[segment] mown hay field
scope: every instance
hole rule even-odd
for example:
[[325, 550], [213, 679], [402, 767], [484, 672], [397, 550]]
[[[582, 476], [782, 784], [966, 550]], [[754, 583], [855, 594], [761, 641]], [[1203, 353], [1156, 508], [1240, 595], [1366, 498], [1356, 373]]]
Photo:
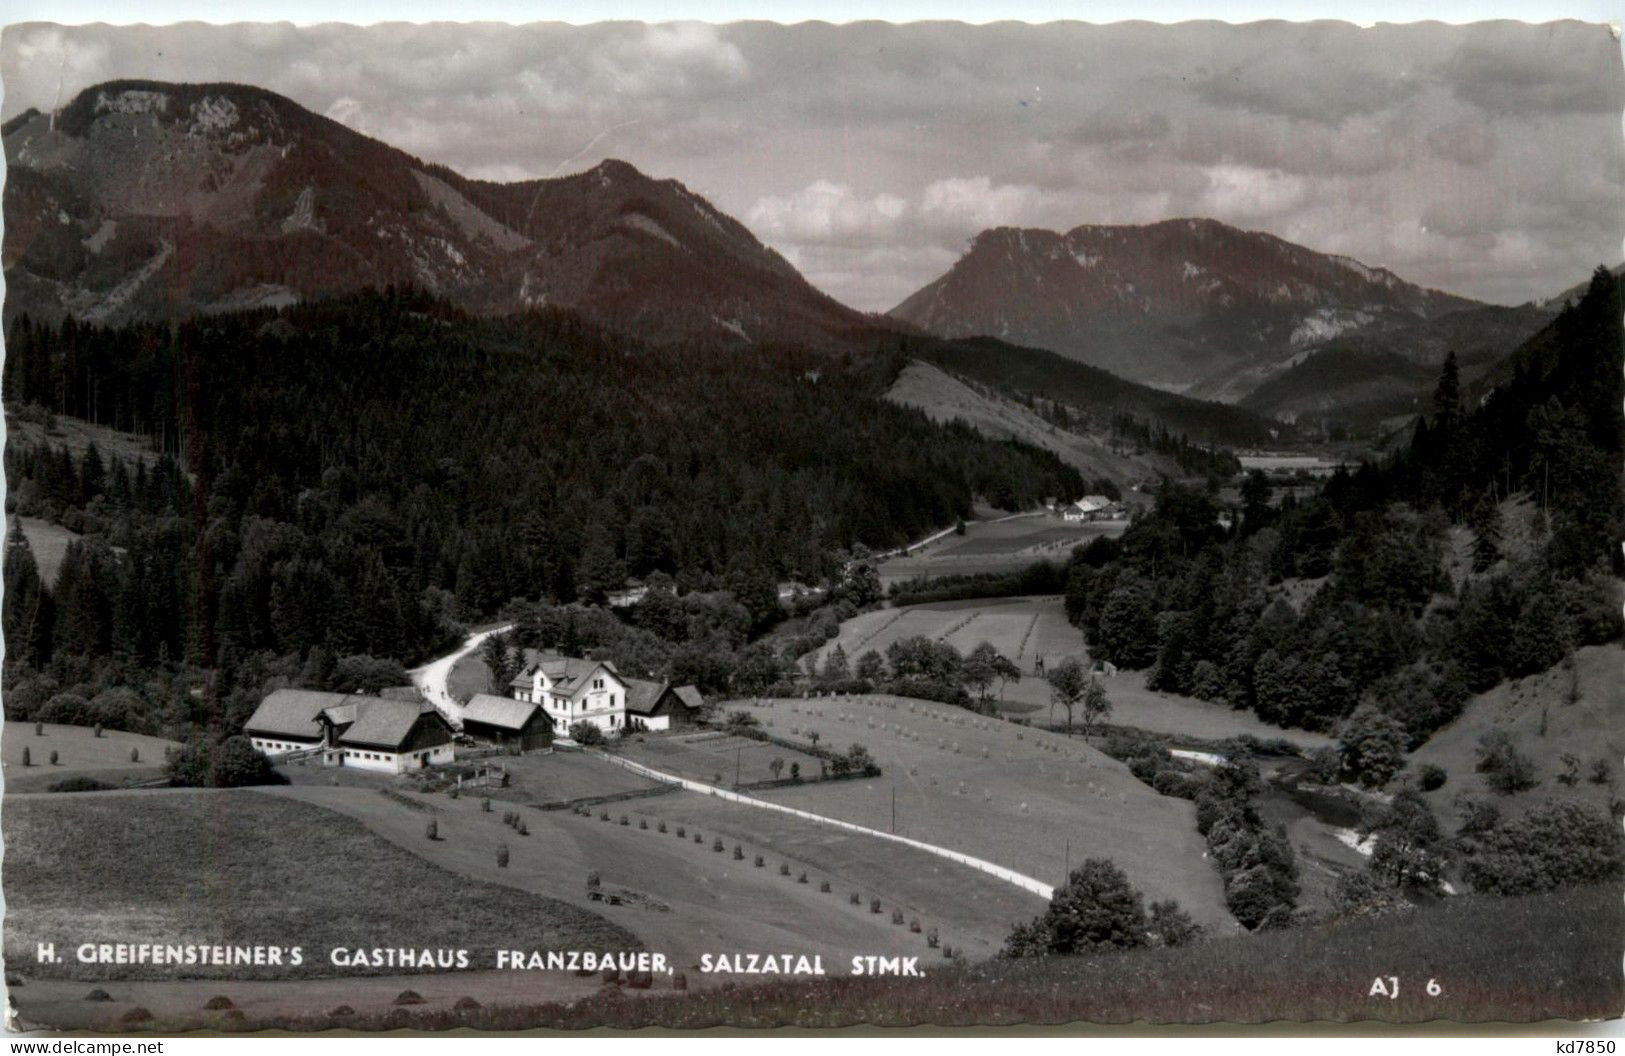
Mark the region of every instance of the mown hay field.
[[[685, 792], [631, 803], [635, 818], [649, 817], [673, 830], [678, 826], [722, 836], [730, 848], [739, 840], [750, 848], [753, 869], [755, 853], [762, 853], [766, 872], [776, 873], [781, 863], [789, 865], [794, 880], [805, 874], [812, 889], [827, 879], [832, 887], [820, 912], [849, 907], [853, 893], [861, 898], [859, 912], [866, 912], [871, 899], [880, 899], [884, 915], [901, 908], [910, 927], [919, 920], [923, 934], [935, 929], [940, 943], [962, 952], [973, 961], [996, 955], [1013, 926], [1044, 912], [1044, 900], [1003, 880], [917, 849], [775, 811], [764, 810], [697, 793]], [[941, 950], [921, 946], [921, 937], [911, 932], [913, 942], [928, 970], [944, 966]]]
[[[103, 730], [99, 738], [92, 727], [48, 723], [40, 724], [41, 734], [35, 735], [36, 724], [29, 722], [5, 722], [0, 742], [0, 757], [7, 794], [49, 790], [50, 785], [70, 777], [89, 777], [113, 786], [162, 779], [166, 751], [179, 747], [174, 741], [116, 730]], [[21, 764], [25, 748], [29, 757], [29, 766]], [[57, 752], [57, 763], [50, 763], [51, 752]], [[132, 749], [138, 758], [131, 759]]]
[[[547, 896], [597, 914], [634, 934], [645, 949], [666, 954], [672, 967], [691, 973], [704, 953], [785, 951], [823, 955], [830, 964], [859, 953], [912, 954], [925, 946], [923, 937], [891, 924], [890, 915], [875, 915], [809, 883], [754, 865], [754, 855], [771, 849], [744, 840], [743, 858], [733, 858], [734, 838], [716, 850], [717, 832], [673, 825], [660, 833], [652, 806], [672, 798], [672, 794], [597, 806], [582, 814], [495, 802], [488, 812], [477, 795], [405, 794], [422, 809], [413, 810], [396, 798], [354, 789], [278, 788], [269, 794], [312, 802], [360, 821], [372, 832], [457, 876]], [[600, 949], [604, 946], [569, 946], [570, 938], [553, 930], [542, 949]], [[511, 938], [488, 948], [528, 947], [536, 940], [517, 930]], [[423, 838], [427, 811], [437, 820], [441, 839], [431, 842]], [[501, 844], [510, 849], [509, 865], [499, 866], [493, 852]], [[503, 824], [505, 812], [524, 820], [526, 833]], [[610, 762], [588, 759], [607, 770], [617, 769]], [[597, 876], [599, 888], [588, 888], [590, 876]]]
[[[637, 948], [633, 934], [580, 908], [543, 896], [458, 876], [380, 838], [355, 821], [302, 802], [248, 790], [156, 790], [7, 797], [3, 817], [6, 857], [3, 881], [6, 906], [5, 955], [9, 970], [26, 974], [88, 979], [169, 978], [182, 974], [253, 978], [292, 978], [373, 973], [371, 968], [335, 967], [327, 960], [329, 947], [493, 948], [544, 942], [584, 949]], [[77, 964], [68, 952], [84, 942], [302, 946], [302, 966], [187, 967]], [[53, 941], [64, 959], [55, 965], [35, 963], [36, 943]], [[375, 791], [343, 789], [334, 792], [383, 800]], [[421, 839], [425, 823], [421, 814], [411, 820]]]
[[838, 642], [852, 661], [871, 649], [884, 656], [888, 647], [900, 640], [917, 636], [948, 642], [965, 655], [985, 640], [1030, 677], [1040, 656], [1050, 665], [1068, 656], [1082, 656], [1086, 652], [1082, 633], [1066, 620], [1063, 599], [1058, 596], [972, 599], [884, 609], [864, 613], [842, 624], [838, 637], [818, 651], [819, 663]]
[[805, 741], [816, 730], [822, 744], [844, 752], [853, 743], [865, 746], [883, 769], [883, 777], [764, 790], [761, 798], [882, 830], [891, 828], [894, 801], [897, 833], [987, 860], [1051, 884], [1059, 882], [1068, 867], [1093, 856], [1114, 860], [1149, 900], [1176, 899], [1200, 922], [1223, 933], [1237, 927], [1224, 906], [1220, 879], [1207, 860], [1190, 802], [1158, 794], [1130, 774], [1127, 767], [1077, 739], [1017, 725], [945, 705], [878, 695], [862, 697], [772, 701], [746, 708], [772, 734]]
[[1066, 522], [1057, 515], [1046, 513], [967, 523], [965, 535], [950, 534], [907, 555], [889, 558], [878, 566], [883, 585], [889, 585], [923, 575], [929, 577], [1016, 571], [1040, 559], [1064, 564], [1073, 548], [1097, 537], [1121, 535], [1128, 523], [1124, 521], [1082, 523]]

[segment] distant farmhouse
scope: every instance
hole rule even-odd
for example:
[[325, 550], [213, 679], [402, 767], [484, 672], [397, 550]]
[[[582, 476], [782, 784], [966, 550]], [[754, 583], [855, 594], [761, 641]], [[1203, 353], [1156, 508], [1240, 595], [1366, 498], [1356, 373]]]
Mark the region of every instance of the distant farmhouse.
[[[597, 726], [607, 735], [617, 736], [629, 729], [662, 730], [693, 723], [705, 701], [694, 686], [679, 687], [623, 677], [610, 662], [571, 658], [555, 653], [532, 653], [525, 667], [510, 685], [514, 701], [533, 705], [550, 724], [553, 735], [567, 736], [571, 725], [584, 721]], [[505, 710], [506, 730], [513, 731], [521, 714]], [[482, 704], [480, 714], [498, 714], [495, 704]], [[527, 715], [522, 722], [535, 723], [535, 717]], [[470, 706], [487, 695], [478, 695], [470, 701]], [[467, 729], [465, 717], [465, 732], [477, 737], [481, 734]]]
[[1124, 510], [1121, 504], [1114, 502], [1104, 495], [1088, 495], [1062, 508], [1061, 513], [1064, 520], [1070, 522], [1086, 522], [1122, 518]]
[[445, 718], [425, 701], [290, 689], [279, 689], [266, 696], [244, 727], [252, 745], [272, 758], [306, 752], [319, 755], [324, 765], [399, 773], [453, 761], [452, 728]]

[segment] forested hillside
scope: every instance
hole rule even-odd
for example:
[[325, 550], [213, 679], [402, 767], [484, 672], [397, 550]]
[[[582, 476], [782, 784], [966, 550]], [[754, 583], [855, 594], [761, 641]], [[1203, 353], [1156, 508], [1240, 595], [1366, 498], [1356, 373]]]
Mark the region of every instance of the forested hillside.
[[898, 364], [772, 349], [646, 348], [555, 312], [499, 320], [475, 320], [421, 293], [393, 291], [294, 308], [117, 328], [13, 326], [4, 391], [31, 414], [67, 414], [154, 438], [167, 456], [154, 470], [47, 445], [7, 447], [12, 511], [55, 521], [71, 513], [80, 532], [54, 585], [42, 583], [17, 534], [7, 559], [6, 633], [12, 684], [38, 675], [48, 680], [6, 699], [11, 709], [77, 686], [81, 697], [107, 685], [139, 686], [157, 671], [222, 670], [223, 689], [259, 680], [272, 657], [284, 672], [350, 654], [410, 661], [447, 642], [461, 620], [489, 615], [511, 598], [600, 601], [629, 575], [669, 574], [681, 590], [729, 590], [760, 627], [779, 616], [775, 582], [784, 577], [818, 578], [838, 570], [850, 546], [893, 547], [971, 513], [973, 498], [1013, 509], [1081, 489], [1079, 474], [1045, 452], [942, 425], [879, 398]]
[[1262, 445], [1289, 439], [1292, 428], [1235, 406], [1189, 398], [1140, 384], [1107, 371], [1049, 351], [1013, 345], [989, 338], [971, 338], [954, 341], [908, 338], [903, 340], [921, 357], [951, 372], [1022, 397], [1037, 397], [1066, 403], [1095, 417], [1103, 432], [1123, 418], [1136, 419], [1145, 427], [1166, 430], [1194, 441], [1229, 446]]
[[[1095, 656], [1126, 667], [1151, 668], [1151, 686], [1231, 703], [1279, 724], [1329, 729], [1347, 718], [1383, 736], [1395, 729], [1412, 746], [1455, 716], [1469, 696], [1506, 678], [1533, 674], [1562, 662], [1577, 648], [1619, 636], [1619, 539], [1625, 530], [1621, 496], [1621, 293], [1619, 280], [1600, 269], [1580, 303], [1563, 312], [1518, 358], [1513, 379], [1472, 407], [1464, 406], [1453, 358], [1442, 371], [1432, 405], [1407, 448], [1385, 461], [1333, 476], [1316, 498], [1271, 505], [1268, 482], [1256, 474], [1243, 489], [1244, 514], [1234, 531], [1218, 525], [1215, 497], [1201, 491], [1165, 486], [1153, 513], [1140, 519], [1117, 541], [1100, 540], [1074, 556], [1068, 588], [1068, 612], [1084, 627]], [[1506, 546], [1498, 503], [1521, 493], [1539, 506], [1533, 545]], [[1446, 574], [1445, 531], [1453, 521], [1471, 530], [1471, 568], [1459, 581]]]

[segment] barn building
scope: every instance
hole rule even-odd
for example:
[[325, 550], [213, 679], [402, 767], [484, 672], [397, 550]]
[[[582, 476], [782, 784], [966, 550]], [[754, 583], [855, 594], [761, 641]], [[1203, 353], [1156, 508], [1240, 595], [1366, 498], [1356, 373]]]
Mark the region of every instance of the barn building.
[[627, 678], [627, 721], [629, 728], [657, 731], [696, 725], [705, 699], [693, 685], [675, 687], [670, 684]]
[[475, 740], [519, 752], [547, 748], [553, 739], [554, 724], [539, 704], [488, 694], [476, 694], [467, 702], [462, 715], [462, 732]]
[[282, 688], [266, 696], [244, 727], [252, 745], [272, 758], [305, 751], [320, 757], [323, 765], [399, 773], [453, 761], [452, 730], [448, 722], [427, 702]]

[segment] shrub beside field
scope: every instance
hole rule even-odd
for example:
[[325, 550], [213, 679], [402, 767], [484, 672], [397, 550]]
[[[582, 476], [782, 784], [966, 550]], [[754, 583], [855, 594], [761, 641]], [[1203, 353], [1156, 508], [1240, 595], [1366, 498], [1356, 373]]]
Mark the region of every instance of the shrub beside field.
[[[580, 949], [636, 949], [642, 945], [632, 934], [582, 909], [531, 893], [469, 879], [443, 870], [369, 832], [357, 821], [307, 804], [246, 791], [121, 793], [9, 800], [4, 810], [7, 963], [29, 974], [83, 979], [170, 978], [192, 973], [237, 978], [276, 978], [399, 973], [399, 968], [334, 967], [328, 960], [329, 948], [461, 948], [473, 951], [528, 944]], [[303, 966], [195, 968], [35, 964], [37, 942], [55, 942], [60, 952], [84, 942], [303, 946]]]

